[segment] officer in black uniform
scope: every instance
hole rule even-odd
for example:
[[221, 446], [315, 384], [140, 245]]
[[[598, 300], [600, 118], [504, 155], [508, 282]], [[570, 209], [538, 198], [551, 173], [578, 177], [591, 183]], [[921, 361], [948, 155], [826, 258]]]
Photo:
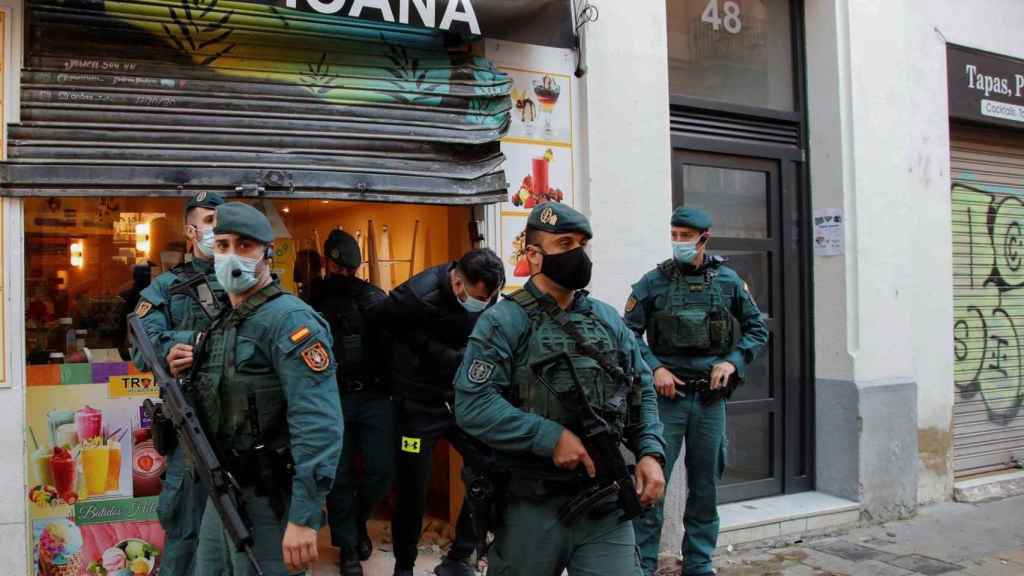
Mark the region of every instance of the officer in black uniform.
[[[334, 485], [327, 499], [328, 515], [332, 544], [341, 550], [341, 576], [362, 576], [361, 562], [370, 558], [373, 546], [366, 529], [366, 522], [376, 506], [388, 493], [394, 472], [395, 428], [395, 407], [388, 388], [379, 374], [383, 366], [381, 357], [382, 343], [379, 335], [367, 318], [368, 311], [376, 304], [386, 299], [386, 293], [354, 275], [363, 261], [357, 241], [345, 231], [333, 230], [323, 246], [329, 276], [316, 284], [311, 304], [329, 323], [332, 333], [334, 354], [339, 366], [338, 382], [345, 424], [343, 450]], [[364, 474], [361, 482], [356, 476], [356, 456], [359, 452], [363, 456]]]
[[[396, 560], [394, 576], [412, 576], [422, 527], [427, 487], [433, 462], [432, 451], [438, 440], [444, 436], [465, 458], [464, 437], [456, 427], [453, 412], [454, 393], [453, 382], [471, 332], [480, 314], [495, 301], [504, 282], [504, 267], [497, 255], [489, 249], [472, 250], [457, 261], [427, 269], [392, 291], [386, 300], [374, 308], [373, 319], [390, 334], [392, 345], [391, 357], [392, 379], [402, 399], [397, 466], [403, 472], [396, 477], [397, 498], [392, 527]], [[468, 561], [478, 544], [467, 505], [463, 507], [456, 528], [455, 539], [449, 552], [434, 572], [440, 576], [470, 576], [475, 574]]]

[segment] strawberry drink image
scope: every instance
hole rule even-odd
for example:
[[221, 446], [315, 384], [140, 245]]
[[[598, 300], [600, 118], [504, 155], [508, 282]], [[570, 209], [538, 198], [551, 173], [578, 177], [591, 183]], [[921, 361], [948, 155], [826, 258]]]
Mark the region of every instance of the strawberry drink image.
[[86, 406], [75, 413], [75, 426], [79, 442], [84, 442], [102, 436], [102, 431], [103, 415], [102, 411]]
[[40, 535], [38, 544], [39, 562], [38, 566], [40, 576], [78, 576], [82, 569], [82, 554], [83, 538], [80, 529], [68, 519], [55, 519], [44, 527]]
[[535, 196], [546, 195], [550, 188], [549, 178], [550, 174], [549, 167], [549, 161], [544, 157], [536, 157], [531, 160], [532, 174], [532, 183], [533, 193]]
[[69, 450], [61, 447], [55, 447], [50, 461], [51, 473], [55, 488], [61, 499], [65, 500], [66, 502], [70, 500], [71, 495], [75, 494], [77, 465]]
[[135, 444], [132, 457], [132, 470], [134, 493], [135, 497], [155, 496], [159, 494], [161, 487], [160, 477], [166, 466], [165, 460], [155, 448], [148, 429], [135, 430]]
[[525, 176], [518, 190], [511, 195], [510, 202], [515, 206], [529, 210], [540, 204], [547, 202], [561, 202], [565, 199], [563, 191], [550, 185], [550, 167], [554, 159], [554, 152], [549, 147], [542, 156], [531, 158], [531, 174]]

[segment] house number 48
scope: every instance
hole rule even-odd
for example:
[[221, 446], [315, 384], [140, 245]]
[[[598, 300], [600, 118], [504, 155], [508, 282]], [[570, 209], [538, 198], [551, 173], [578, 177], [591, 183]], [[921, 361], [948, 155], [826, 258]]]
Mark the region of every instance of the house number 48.
[[732, 34], [738, 34], [742, 32], [742, 24], [740, 6], [736, 1], [728, 0], [723, 3], [721, 11], [719, 9], [719, 0], [709, 0], [701, 16], [701, 21], [710, 24], [714, 31], [719, 31], [724, 27], [725, 31]]

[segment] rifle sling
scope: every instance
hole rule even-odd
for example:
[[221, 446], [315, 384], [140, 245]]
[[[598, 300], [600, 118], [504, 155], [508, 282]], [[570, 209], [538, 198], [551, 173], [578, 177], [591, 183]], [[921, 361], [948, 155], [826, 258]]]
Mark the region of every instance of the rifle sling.
[[616, 392], [606, 403], [611, 412], [619, 411], [625, 402], [632, 385], [632, 378], [620, 367], [609, 361], [607, 354], [602, 353], [586, 340], [573, 323], [569, 315], [552, 300], [546, 300], [542, 302], [542, 310], [568, 335], [575, 341], [579, 353], [595, 361], [607, 373], [620, 383]]

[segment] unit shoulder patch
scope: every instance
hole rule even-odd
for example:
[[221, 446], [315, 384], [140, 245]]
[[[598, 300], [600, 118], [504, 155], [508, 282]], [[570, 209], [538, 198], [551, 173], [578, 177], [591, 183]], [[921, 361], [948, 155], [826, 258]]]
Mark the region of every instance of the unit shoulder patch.
[[301, 353], [302, 358], [306, 365], [314, 372], [324, 372], [330, 365], [330, 356], [322, 343], [318, 341], [304, 349]]
[[302, 326], [291, 334], [289, 338], [293, 344], [297, 344], [303, 341], [311, 335], [311, 332], [308, 327]]
[[140, 300], [137, 305], [135, 312], [138, 318], [142, 318], [146, 316], [152, 309], [153, 305], [149, 302], [145, 300]]
[[634, 295], [630, 295], [625, 306], [625, 313], [631, 313], [635, 309], [638, 303], [637, 299]]
[[489, 381], [495, 368], [494, 364], [486, 361], [477, 359], [473, 361], [468, 370], [468, 378], [470, 382], [477, 384], [482, 384]]

